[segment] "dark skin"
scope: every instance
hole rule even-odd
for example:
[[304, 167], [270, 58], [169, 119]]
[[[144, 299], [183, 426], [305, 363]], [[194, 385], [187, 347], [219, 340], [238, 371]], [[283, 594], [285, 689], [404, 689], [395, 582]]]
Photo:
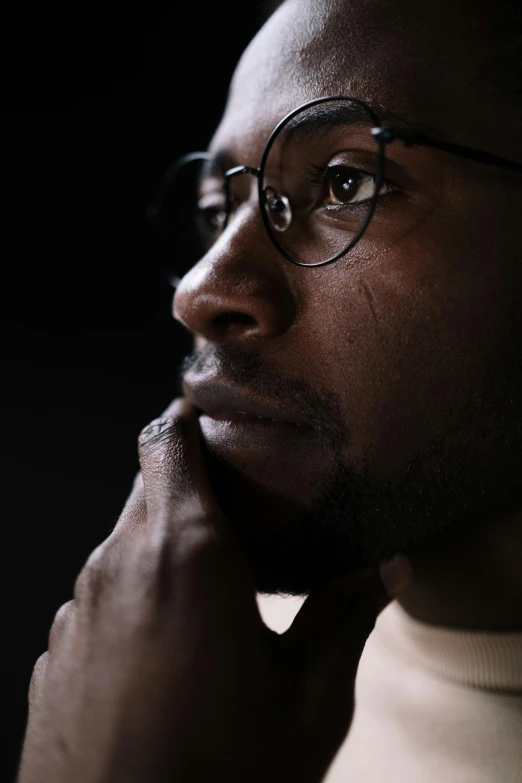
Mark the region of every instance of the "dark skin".
[[354, 707], [354, 682], [360, 655], [378, 614], [408, 580], [409, 562], [400, 559], [380, 570], [372, 568], [330, 584], [307, 599], [288, 631], [280, 636], [265, 626], [258, 612], [252, 575], [229, 521], [224, 517], [210, 485], [196, 409], [181, 398], [141, 433], [139, 441], [140, 471], [114, 532], [92, 553], [76, 582], [74, 598], [57, 613], [49, 638], [49, 650], [37, 661], [29, 692], [30, 709], [18, 783], [164, 783], [214, 780], [225, 781], [320, 781], [350, 726]]
[[[93, 554], [78, 578], [74, 599], [59, 612], [51, 631], [49, 652], [37, 663], [30, 691], [31, 708], [19, 780], [87, 783], [214, 780], [241, 781], [321, 781], [350, 726], [357, 664], [376, 617], [394, 595], [411, 615], [429, 623], [481, 630], [520, 630], [522, 602], [520, 480], [522, 405], [520, 358], [521, 231], [517, 208], [522, 190], [517, 177], [429, 151], [394, 149], [398, 165], [409, 169], [411, 189], [394, 208], [416, 218], [400, 241], [383, 243], [378, 231], [367, 234], [347, 260], [314, 270], [294, 267], [277, 254], [262, 229], [255, 199], [247, 199], [226, 234], [180, 284], [173, 304], [176, 317], [195, 333], [197, 356], [189, 361], [183, 385], [188, 399], [178, 400], [140, 439], [141, 472], [114, 532]], [[310, 98], [340, 92], [373, 101], [444, 137], [516, 159], [522, 122], [516, 105], [503, 113], [510, 134], [491, 118], [502, 108], [470, 89], [480, 68], [474, 53], [489, 22], [477, 4], [474, 28], [459, 21], [466, 3], [440, 12], [438, 5], [287, 1], [246, 51], [234, 78], [229, 103], [211, 145], [243, 164], [257, 165], [267, 134], [284, 113]], [[313, 424], [305, 449], [251, 449], [212, 437], [213, 426], [192, 397], [204, 376], [249, 384], [259, 397], [278, 394], [280, 407], [307, 414]], [[268, 585], [297, 592], [307, 582], [314, 587], [289, 631], [280, 637], [263, 626], [255, 604], [255, 590]], [[387, 593], [378, 578], [380, 559], [405, 550], [388, 576]]]
[[[254, 561], [268, 530], [274, 541], [298, 520], [341, 521], [346, 559], [335, 561], [338, 538], [330, 548], [326, 539], [321, 559], [328, 571], [355, 569], [388, 552], [407, 551], [415, 577], [400, 602], [416, 619], [452, 627], [511, 631], [522, 627], [521, 511], [520, 498], [522, 367], [519, 348], [522, 332], [517, 302], [522, 288], [518, 210], [522, 193], [520, 176], [436, 152], [393, 145], [389, 155], [414, 182], [395, 209], [412, 229], [399, 241], [387, 242], [369, 231], [347, 258], [317, 270], [291, 266], [275, 252], [263, 232], [254, 198], [244, 206], [225, 236], [181, 282], [174, 300], [174, 315], [196, 335], [196, 346], [219, 377], [240, 377], [241, 358], [256, 357], [255, 373], [241, 372], [250, 387], [265, 394], [280, 378], [279, 396], [290, 405], [295, 379], [303, 383], [302, 397], [325, 388], [334, 401], [329, 411], [342, 444], [316, 446], [307, 462], [261, 453], [248, 460], [226, 448], [221, 455], [235, 470], [220, 476], [224, 499], [235, 498], [243, 480], [248, 479], [241, 502], [227, 501]], [[329, 14], [316, 10], [296, 21], [297, 2], [285, 3], [247, 50], [236, 71], [225, 115], [210, 145], [211, 151], [227, 153], [231, 165], [257, 165], [266, 139], [279, 119], [301, 103], [318, 96], [341, 94], [365, 98], [434, 135], [517, 159], [522, 114], [514, 99], [477, 84], [484, 65], [476, 54], [493, 23], [491, 7], [473, 4], [474, 29], [469, 30], [466, 2], [451, 10], [424, 3], [421, 13], [410, 4], [331, 2]], [[285, 565], [269, 570], [270, 547], [257, 569], [259, 586], [298, 592], [322, 542], [314, 523], [307, 553], [304, 534], [289, 537]], [[343, 475], [352, 489], [361, 513], [350, 516], [350, 490], [333, 509]], [[207, 373], [196, 361], [185, 376], [186, 392]], [[255, 494], [260, 519], [250, 513], [246, 530], [240, 511]], [[316, 496], [329, 498], [328, 513], [310, 509]], [[327, 486], [336, 470], [340, 480], [329, 494]]]

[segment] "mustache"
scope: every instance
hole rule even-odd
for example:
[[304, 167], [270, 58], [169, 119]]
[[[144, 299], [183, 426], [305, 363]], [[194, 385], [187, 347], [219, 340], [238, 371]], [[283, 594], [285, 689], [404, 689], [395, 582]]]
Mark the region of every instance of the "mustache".
[[250, 391], [261, 398], [278, 400], [303, 416], [331, 448], [338, 452], [345, 438], [346, 424], [342, 415], [342, 404], [336, 394], [322, 385], [317, 386], [302, 378], [290, 377], [282, 373], [279, 367], [270, 366], [257, 354], [234, 347], [220, 348], [207, 343], [201, 351], [195, 351], [184, 358], [178, 372], [178, 381], [180, 389], [184, 375], [189, 372], [196, 374], [212, 374]]

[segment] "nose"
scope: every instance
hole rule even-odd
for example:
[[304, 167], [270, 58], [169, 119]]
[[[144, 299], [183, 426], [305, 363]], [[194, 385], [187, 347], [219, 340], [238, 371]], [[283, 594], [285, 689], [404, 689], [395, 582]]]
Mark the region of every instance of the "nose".
[[173, 306], [174, 317], [193, 332], [214, 343], [221, 344], [275, 338], [286, 332], [294, 321], [296, 310], [296, 301], [286, 273], [282, 266], [287, 263], [272, 247], [261, 224], [261, 219], [250, 210], [250, 214], [242, 218], [238, 215], [203, 259], [186, 274], [179, 284], [174, 297]]

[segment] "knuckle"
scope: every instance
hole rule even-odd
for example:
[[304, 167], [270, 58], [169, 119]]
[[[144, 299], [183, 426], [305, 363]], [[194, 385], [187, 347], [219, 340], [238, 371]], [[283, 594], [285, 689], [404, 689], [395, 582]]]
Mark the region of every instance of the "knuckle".
[[168, 535], [163, 535], [147, 543], [141, 550], [135, 573], [139, 583], [139, 593], [148, 605], [151, 601], [155, 605], [167, 602], [172, 592], [174, 572], [173, 551], [173, 544], [172, 537]]
[[75, 598], [78, 600], [96, 603], [105, 588], [110, 581], [111, 546], [105, 541], [92, 552], [76, 580], [74, 592]]
[[214, 525], [209, 523], [209, 517], [206, 515], [199, 515], [192, 518], [184, 524], [179, 532], [178, 540], [176, 550], [176, 554], [178, 558], [184, 561], [196, 561], [202, 559], [218, 545], [220, 540]]
[[69, 626], [75, 611], [75, 601], [71, 600], [60, 607], [55, 616], [49, 635], [49, 651], [55, 648], [63, 637], [68, 626]]
[[128, 498], [109, 539], [112, 545], [127, 550], [129, 546], [146, 524], [147, 520], [147, 510], [145, 497], [143, 488], [143, 481], [140, 474], [140, 483], [136, 482], [135, 487]]
[[135, 570], [141, 589], [148, 599], [157, 602], [162, 602], [170, 595], [176, 581], [176, 574], [186, 567], [191, 568], [204, 562], [217, 542], [217, 536], [202, 520], [198, 521], [191, 520], [175, 531], [170, 528], [164, 528], [159, 531], [155, 531], [144, 544], [139, 554], [139, 561]]

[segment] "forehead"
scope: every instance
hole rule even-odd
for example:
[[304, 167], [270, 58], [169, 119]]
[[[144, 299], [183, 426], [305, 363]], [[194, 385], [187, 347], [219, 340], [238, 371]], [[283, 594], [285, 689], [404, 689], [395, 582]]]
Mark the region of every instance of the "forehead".
[[468, 122], [471, 131], [478, 118], [468, 105], [463, 105], [462, 95], [470, 92], [465, 85], [473, 81], [476, 58], [473, 54], [475, 36], [480, 33], [478, 21], [473, 35], [459, 36], [458, 15], [455, 20], [436, 12], [441, 3], [415, 3], [405, 0], [286, 0], [253, 40], [240, 60], [232, 81], [225, 113], [211, 143], [212, 151], [227, 150], [243, 164], [257, 165], [262, 146], [277, 123], [284, 115], [306, 101], [328, 95], [342, 94], [360, 98], [404, 117], [422, 128], [439, 128], [441, 133], [449, 137]]
[[343, 80], [342, 90], [337, 75], [336, 60], [338, 56], [337, 47], [326, 27], [331, 15], [325, 11], [327, 3], [319, 15], [311, 3], [304, 3], [307, 7], [306, 24], [294, 1], [289, 0], [271, 17], [246, 50], [238, 65], [232, 81], [226, 109], [222, 120], [213, 140], [212, 148], [230, 148], [243, 147], [246, 139], [256, 140], [267, 137], [272, 129], [284, 115], [301, 104], [316, 97], [343, 92], [348, 95], [358, 94], [353, 73]]

